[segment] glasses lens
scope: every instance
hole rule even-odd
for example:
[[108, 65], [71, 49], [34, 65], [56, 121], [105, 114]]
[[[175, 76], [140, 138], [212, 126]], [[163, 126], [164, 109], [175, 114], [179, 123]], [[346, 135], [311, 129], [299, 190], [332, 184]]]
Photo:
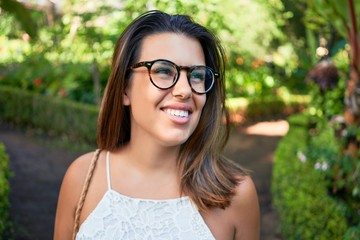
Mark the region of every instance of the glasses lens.
[[214, 82], [214, 75], [212, 71], [208, 68], [204, 66], [198, 66], [200, 67], [195, 67], [191, 72], [190, 77], [190, 81], [191, 85], [194, 90], [195, 91], [199, 93], [204, 93], [210, 90]]
[[166, 89], [172, 86], [174, 82], [177, 77], [177, 70], [175, 66], [171, 63], [166, 61], [161, 61], [161, 60], [153, 63], [150, 74], [151, 75], [151, 79], [152, 81], [157, 87]]

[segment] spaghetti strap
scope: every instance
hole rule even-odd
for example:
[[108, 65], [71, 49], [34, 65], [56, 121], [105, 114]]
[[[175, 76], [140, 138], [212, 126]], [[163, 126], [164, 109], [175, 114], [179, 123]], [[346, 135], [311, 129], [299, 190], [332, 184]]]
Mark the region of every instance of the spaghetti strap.
[[111, 152], [107, 151], [106, 160], [106, 168], [107, 180], [108, 190], [111, 190], [110, 172], [110, 153]]

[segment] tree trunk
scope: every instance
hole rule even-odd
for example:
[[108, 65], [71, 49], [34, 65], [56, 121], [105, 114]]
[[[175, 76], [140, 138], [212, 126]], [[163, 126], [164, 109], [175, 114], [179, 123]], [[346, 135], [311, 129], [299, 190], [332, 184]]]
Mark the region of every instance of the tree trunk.
[[[350, 63], [350, 78], [348, 81], [346, 90], [345, 95], [345, 107], [344, 118], [347, 126], [354, 126], [360, 129], [360, 43], [359, 41], [357, 25], [355, 13], [355, 8], [353, 0], [349, 0], [348, 3], [349, 8], [350, 24], [350, 28], [347, 29], [349, 37], [349, 43], [351, 48]], [[346, 148], [348, 153], [356, 158], [357, 156], [360, 143], [359, 139], [355, 136], [347, 136], [353, 140], [348, 142]], [[354, 150], [354, 146], [357, 148]]]

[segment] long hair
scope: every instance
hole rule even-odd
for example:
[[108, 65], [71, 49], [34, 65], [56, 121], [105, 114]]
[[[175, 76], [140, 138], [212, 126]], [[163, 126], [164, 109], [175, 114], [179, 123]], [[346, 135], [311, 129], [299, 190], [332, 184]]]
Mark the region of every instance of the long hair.
[[242, 177], [246, 175], [246, 171], [221, 155], [229, 135], [229, 119], [225, 104], [225, 56], [224, 51], [217, 37], [204, 27], [194, 22], [189, 16], [181, 15], [171, 15], [156, 10], [147, 12], [135, 19], [123, 32], [117, 42], [114, 53], [111, 71], [105, 91], [99, 116], [97, 136], [98, 147], [101, 149], [114, 150], [129, 142], [131, 125], [129, 107], [123, 105], [122, 98], [129, 80], [131, 72], [127, 68], [138, 61], [140, 54], [142, 40], [149, 35], [168, 32], [183, 34], [198, 41], [201, 45], [204, 53], [206, 65], [220, 73], [220, 77], [215, 82], [213, 89], [207, 93], [206, 100], [199, 122], [193, 133], [185, 143], [181, 145], [178, 161], [181, 190], [191, 198], [200, 210], [204, 211], [216, 207], [226, 208], [230, 204], [231, 198], [235, 193], [235, 189]]

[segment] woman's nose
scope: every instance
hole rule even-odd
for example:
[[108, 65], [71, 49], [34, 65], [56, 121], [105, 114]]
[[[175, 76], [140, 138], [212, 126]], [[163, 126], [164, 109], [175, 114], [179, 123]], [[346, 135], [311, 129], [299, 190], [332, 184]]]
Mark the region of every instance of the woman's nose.
[[174, 87], [172, 88], [172, 92], [173, 96], [179, 97], [183, 99], [186, 99], [191, 97], [192, 95], [192, 91], [191, 87], [187, 78], [187, 73], [184, 69], [184, 71], [180, 71], [179, 79], [178, 80]]

